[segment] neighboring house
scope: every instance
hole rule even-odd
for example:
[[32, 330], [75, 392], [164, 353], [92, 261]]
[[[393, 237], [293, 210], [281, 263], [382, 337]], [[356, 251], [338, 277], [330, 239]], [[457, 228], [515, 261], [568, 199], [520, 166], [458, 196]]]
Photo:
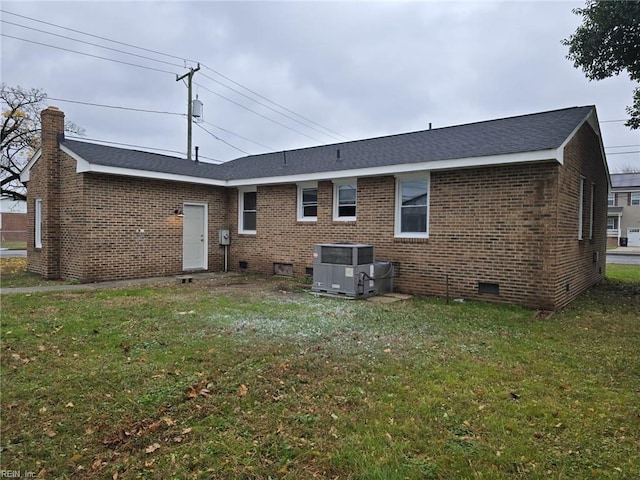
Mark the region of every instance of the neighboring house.
[[629, 246], [640, 247], [640, 173], [622, 173], [620, 174], [611, 174], [611, 187], [608, 197], [608, 208], [607, 227], [608, 247], [623, 246]]
[[[297, 276], [309, 275], [313, 262], [314, 243], [351, 242], [374, 244], [377, 259], [396, 264], [395, 288], [406, 293], [479, 299], [551, 310], [559, 308], [605, 277], [605, 264], [608, 175], [595, 107], [585, 106], [364, 140], [244, 157], [219, 166], [63, 138], [64, 114], [53, 106], [42, 112], [42, 146], [23, 171], [20, 179], [28, 185], [29, 218], [28, 269], [49, 278], [77, 279], [82, 282], [176, 274], [186, 271], [222, 271], [228, 260], [229, 270], [267, 274], [285, 271]], [[219, 230], [230, 229], [230, 246], [219, 246]]]
[[4, 242], [27, 242], [27, 202], [23, 200], [16, 200], [11, 197], [0, 197], [0, 239]]

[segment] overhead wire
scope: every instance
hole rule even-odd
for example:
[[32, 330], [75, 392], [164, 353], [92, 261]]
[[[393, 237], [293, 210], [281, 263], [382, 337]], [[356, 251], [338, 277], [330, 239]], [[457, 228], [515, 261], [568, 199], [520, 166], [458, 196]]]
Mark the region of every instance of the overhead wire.
[[[206, 65], [202, 64], [203, 67], [219, 76], [251, 93], [313, 125], [322, 128], [325, 132], [302, 122], [263, 103], [203, 73], [201, 75], [213, 82], [217, 83], [250, 100], [272, 111], [319, 133], [337, 139], [336, 135], [344, 140], [348, 138], [309, 119], [280, 104], [275, 102]], [[188, 59], [181, 57], [123, 42], [79, 30], [66, 27], [27, 16], [0, 9], [4, 13], [50, 26], [125, 46], [183, 61], [186, 68], [186, 62], [196, 63], [196, 60]], [[78, 42], [153, 61], [181, 68], [181, 66], [168, 62], [96, 44], [23, 25], [3, 20], [6, 23]], [[98, 56], [28, 40], [3, 34], [8, 37], [37, 44], [116, 62], [149, 69], [153, 68]], [[273, 120], [220, 94], [216, 94], [222, 98], [263, 118]], [[319, 140], [278, 122], [274, 122], [315, 141]], [[165, 73], [175, 73], [154, 69]]]
[[250, 155], [250, 153], [245, 151], [223, 139], [217, 136], [200, 125], [199, 123], [195, 122], [196, 127], [197, 126], [207, 133], [215, 139], [222, 142], [235, 149], [239, 151], [248, 155]]
[[169, 71], [156, 68], [110, 58], [66, 48], [22, 38], [9, 35], [4, 33], [0, 33], [0, 36], [14, 39], [47, 47], [61, 50], [82, 55], [113, 62], [145, 69], [158, 72], [171, 74], [172, 75], [176, 75], [176, 73]]

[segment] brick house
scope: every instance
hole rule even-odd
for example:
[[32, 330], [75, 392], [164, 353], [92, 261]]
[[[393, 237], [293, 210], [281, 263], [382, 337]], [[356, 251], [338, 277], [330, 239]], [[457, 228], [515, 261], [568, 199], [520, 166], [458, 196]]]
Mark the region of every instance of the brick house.
[[609, 247], [624, 246], [640, 247], [640, 173], [621, 173], [611, 175], [611, 188], [609, 192], [608, 201], [607, 234]]
[[[583, 291], [604, 278], [609, 177], [595, 107], [585, 106], [364, 140], [244, 157], [219, 165], [65, 139], [63, 135], [64, 114], [53, 106], [42, 112], [42, 147], [23, 170], [22, 179], [28, 186], [29, 222], [28, 269], [49, 278], [75, 279], [84, 282], [173, 274], [194, 270], [222, 271], [227, 260], [230, 271], [270, 274], [276, 269], [304, 277], [312, 266], [312, 248], [315, 243], [354, 242], [374, 244], [377, 258], [397, 264], [395, 286], [401, 292], [438, 296], [450, 295], [552, 310], [566, 305]], [[226, 258], [218, 236], [219, 229], [229, 229], [231, 236]]]

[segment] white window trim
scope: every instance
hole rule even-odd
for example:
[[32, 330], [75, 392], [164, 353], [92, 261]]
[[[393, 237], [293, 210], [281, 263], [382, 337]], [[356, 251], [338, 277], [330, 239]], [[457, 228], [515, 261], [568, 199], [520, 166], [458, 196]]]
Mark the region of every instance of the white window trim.
[[[333, 221], [342, 222], [351, 222], [357, 220], [358, 200], [357, 195], [357, 178], [351, 178], [347, 179], [333, 180]], [[338, 216], [339, 211], [338, 192], [340, 186], [354, 184], [356, 188], [356, 216], [342, 217]]]
[[[244, 211], [244, 193], [253, 192], [257, 192], [257, 186], [251, 186], [249, 187], [244, 187], [238, 188], [238, 234], [244, 234], [255, 235], [257, 232], [257, 230], [245, 230], [244, 227], [243, 215]], [[257, 210], [256, 211], [256, 229], [257, 227]]]
[[[430, 192], [430, 172], [422, 172], [418, 174], [404, 175], [396, 175], [395, 190], [396, 190], [395, 201], [394, 237], [398, 238], [429, 238], [430, 201], [431, 197]], [[427, 180], [427, 205], [426, 232], [401, 232], [401, 217], [402, 195], [401, 183], [405, 180], [410, 180], [413, 179]]]
[[297, 220], [303, 222], [317, 222], [317, 216], [304, 216], [303, 199], [303, 190], [308, 189], [315, 188], [317, 192], [318, 182], [305, 182], [297, 184]]
[[[630, 192], [630, 206], [636, 206], [640, 205], [640, 192]], [[638, 203], [634, 205], [634, 201], [638, 201]]]
[[35, 248], [42, 249], [42, 199], [36, 197], [35, 202], [35, 233], [34, 240]]
[[591, 183], [591, 201], [590, 205], [589, 234], [589, 238], [591, 241], [594, 237], [594, 221], [595, 199], [595, 183]]
[[584, 190], [585, 178], [581, 176], [580, 180], [579, 193], [578, 203], [579, 201], [578, 210], [578, 240], [583, 240], [583, 226], [584, 194]]
[[616, 196], [614, 192], [609, 192], [607, 202], [608, 206], [616, 206]]

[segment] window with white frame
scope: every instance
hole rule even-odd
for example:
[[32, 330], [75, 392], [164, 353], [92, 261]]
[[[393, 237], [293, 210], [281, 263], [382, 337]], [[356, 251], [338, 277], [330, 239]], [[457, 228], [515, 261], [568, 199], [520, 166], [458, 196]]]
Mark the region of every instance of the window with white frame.
[[257, 192], [255, 187], [251, 188], [243, 188], [239, 190], [239, 209], [238, 207], [239, 214], [238, 227], [239, 233], [248, 234], [256, 234], [257, 218]]
[[615, 193], [610, 192], [608, 195], [608, 206], [615, 206]]
[[591, 185], [591, 201], [590, 206], [589, 229], [589, 239], [593, 239], [594, 225], [595, 200], [595, 185], [593, 182]]
[[34, 240], [35, 248], [42, 248], [42, 199], [38, 198], [35, 201], [35, 236]]
[[584, 201], [584, 193], [585, 179], [583, 176], [580, 180], [579, 188], [578, 209], [578, 239], [581, 240], [583, 239], [583, 223]]
[[298, 184], [297, 195], [297, 217], [298, 221], [317, 221], [318, 193], [317, 183], [312, 183]]
[[354, 178], [350, 180], [334, 181], [334, 194], [333, 215], [333, 219], [339, 221], [356, 221], [357, 193], [357, 182]]
[[617, 230], [618, 228], [618, 217], [614, 217], [610, 216], [611, 217], [607, 217], [607, 230]]
[[640, 206], [640, 192], [632, 192], [631, 195], [631, 205], [634, 206]]
[[418, 238], [428, 238], [429, 204], [429, 188], [430, 178], [428, 173], [426, 174], [416, 175], [396, 178], [396, 198], [395, 221], [395, 233], [396, 237]]

